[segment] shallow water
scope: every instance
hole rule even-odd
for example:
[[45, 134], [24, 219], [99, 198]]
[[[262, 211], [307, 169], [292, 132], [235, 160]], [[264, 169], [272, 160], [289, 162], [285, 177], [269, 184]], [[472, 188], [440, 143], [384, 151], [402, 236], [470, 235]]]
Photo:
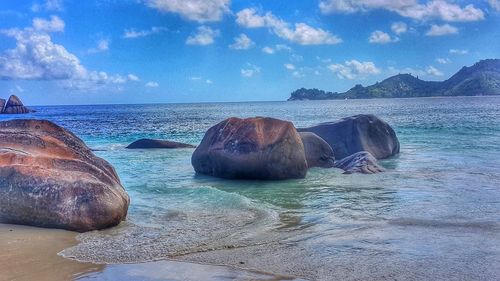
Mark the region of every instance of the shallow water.
[[[169, 258], [207, 263], [235, 265], [285, 275], [313, 279], [400, 279], [494, 280], [500, 277], [500, 98], [491, 97], [443, 98], [247, 103], [138, 105], [36, 107], [38, 113], [22, 116], [52, 120], [76, 133], [101, 157], [113, 164], [132, 200], [127, 221], [112, 229], [79, 235], [80, 245], [63, 251], [62, 255], [80, 260], [102, 263], [141, 262]], [[344, 175], [336, 169], [311, 169], [305, 179], [279, 182], [231, 181], [195, 175], [190, 163], [191, 149], [165, 150], [124, 150], [128, 143], [143, 137], [158, 138], [197, 144], [209, 127], [228, 117], [270, 116], [289, 120], [299, 127], [337, 119], [360, 113], [373, 113], [385, 120], [394, 127], [401, 143], [401, 155], [381, 162], [388, 172], [372, 175]]]

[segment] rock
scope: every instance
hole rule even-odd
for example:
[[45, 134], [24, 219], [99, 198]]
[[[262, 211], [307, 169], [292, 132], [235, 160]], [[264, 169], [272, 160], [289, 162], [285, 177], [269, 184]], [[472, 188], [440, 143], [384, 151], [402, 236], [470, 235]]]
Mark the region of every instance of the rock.
[[6, 103], [6, 100], [5, 99], [1, 99], [0, 97], [0, 113], [2, 113]]
[[330, 168], [334, 166], [334, 160], [335, 160], [333, 151], [329, 144], [317, 135], [313, 133], [309, 132], [300, 132], [299, 134], [303, 143], [305, 152], [306, 160], [309, 168], [314, 167]]
[[332, 148], [337, 159], [341, 159], [360, 151], [369, 151], [376, 159], [384, 159], [399, 153], [400, 145], [397, 137], [393, 129], [385, 122], [373, 115], [358, 115], [346, 118], [334, 122], [322, 123], [313, 127], [298, 129], [299, 132], [313, 132], [325, 140]]
[[125, 148], [132, 149], [142, 149], [163, 148], [169, 149], [178, 148], [195, 148], [195, 146], [188, 144], [170, 141], [159, 140], [151, 139], [141, 139], [132, 143]]
[[299, 135], [291, 122], [271, 118], [259, 117], [244, 119], [232, 117], [210, 128], [206, 133], [201, 143], [194, 152], [192, 156], [192, 165], [197, 173], [232, 179], [246, 179], [281, 180], [295, 178], [305, 178], [307, 171], [307, 165], [303, 145]]
[[335, 167], [339, 168], [344, 170], [346, 174], [357, 173], [371, 174], [385, 171], [385, 169], [378, 164], [377, 159], [367, 151], [361, 151], [344, 158], [340, 160], [335, 162]]
[[70, 132], [49, 121], [20, 119], [0, 122], [0, 222], [66, 229], [81, 232], [105, 228], [119, 224], [126, 216], [130, 199], [122, 186], [113, 167], [106, 161], [94, 155], [91, 151], [80, 139]]
[[11, 95], [8, 100], [2, 112], [4, 114], [22, 114], [32, 112], [28, 108], [24, 106], [20, 99], [15, 95]]

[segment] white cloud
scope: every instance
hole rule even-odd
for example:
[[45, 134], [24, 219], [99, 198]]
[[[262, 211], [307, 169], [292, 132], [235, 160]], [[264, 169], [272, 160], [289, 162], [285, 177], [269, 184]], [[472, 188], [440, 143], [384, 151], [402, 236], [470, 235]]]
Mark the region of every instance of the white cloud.
[[157, 27], [155, 26], [150, 29], [145, 30], [127, 29], [124, 31], [123, 38], [128, 39], [132, 39], [149, 36], [155, 34], [168, 30], [164, 27]]
[[240, 50], [245, 50], [253, 47], [256, 44], [245, 34], [241, 33], [239, 36], [234, 38], [234, 43], [229, 46], [231, 49]]
[[340, 38], [320, 28], [314, 28], [304, 23], [296, 23], [293, 27], [288, 23], [276, 17], [270, 12], [265, 13], [264, 15], [260, 15], [256, 9], [252, 8], [246, 8], [236, 14], [237, 18], [236, 21], [238, 25], [248, 28], [255, 28], [266, 27], [280, 38], [302, 45], [337, 44], [343, 42]]
[[240, 72], [243, 77], [252, 77], [260, 73], [261, 69], [260, 67], [251, 64], [247, 64], [246, 68], [242, 68]]
[[370, 36], [368, 41], [371, 43], [380, 44], [384, 44], [393, 42], [397, 42], [399, 40], [396, 36], [396, 38], [391, 38], [391, 36], [383, 31], [378, 30], [373, 32], [372, 32]]
[[139, 77], [133, 74], [128, 74], [127, 77], [128, 80], [131, 81], [138, 81], [140, 80]]
[[396, 34], [398, 35], [403, 33], [407, 32], [407, 24], [403, 22], [394, 22], [391, 26], [391, 30]]
[[150, 81], [146, 83], [145, 86], [146, 87], [151, 88], [155, 88], [159, 87], [159, 83], [155, 81]]
[[428, 66], [426, 69], [427, 74], [431, 75], [432, 76], [443, 76], [443, 73], [434, 67], [432, 66]]
[[500, 11], [500, 0], [488, 0], [489, 5], [493, 8], [498, 11]]
[[294, 65], [290, 63], [286, 63], [288, 64], [284, 64], [284, 67], [289, 70], [293, 70], [295, 69], [295, 65]]
[[180, 14], [183, 18], [201, 23], [220, 21], [225, 13], [229, 13], [230, 0], [144, 0], [149, 7], [154, 8], [161, 12], [167, 12]]
[[41, 28], [29, 27], [22, 29], [14, 29], [0, 30], [0, 34], [12, 38], [16, 41], [16, 47], [0, 53], [0, 80], [56, 80], [58, 85], [64, 88], [72, 90], [96, 90], [113, 85], [126, 83], [128, 78], [118, 74], [108, 74], [102, 71], [89, 71], [83, 66], [78, 58], [67, 50], [64, 46], [54, 43], [47, 32], [53, 28]]
[[276, 51], [272, 48], [268, 46], [266, 46], [262, 48], [262, 51], [265, 53], [270, 54], [274, 54], [275, 52]]
[[221, 31], [212, 29], [210, 27], [206, 26], [201, 26], [197, 28], [197, 33], [188, 37], [186, 41], [186, 44], [191, 45], [199, 45], [203, 46], [213, 44], [214, 42], [215, 37], [219, 36]]
[[57, 16], [52, 15], [49, 20], [38, 18], [33, 19], [33, 28], [38, 31], [55, 32], [60, 32], [64, 31], [65, 25], [64, 21], [63, 21]]
[[43, 10], [45, 10], [51, 12], [55, 11], [56, 12], [64, 10], [62, 0], [46, 0], [43, 4], [35, 3], [31, 6], [31, 10], [34, 12], [39, 12]]
[[369, 75], [372, 75], [380, 73], [380, 69], [377, 68], [374, 63], [369, 61], [365, 62], [361, 62], [356, 60], [350, 60], [352, 61], [347, 61], [343, 64], [331, 64], [327, 67], [334, 73], [336, 73], [338, 78], [345, 79], [351, 79], [349, 80], [355, 79]]
[[110, 40], [108, 39], [102, 39], [97, 42], [97, 46], [94, 48], [89, 49], [88, 52], [92, 54], [108, 51], [109, 49]]
[[213, 81], [210, 79], [205, 79], [199, 76], [193, 76], [188, 78], [193, 81], [202, 81], [206, 83], [207, 84], [213, 84]]
[[468, 54], [468, 50], [462, 49], [450, 49], [449, 52], [451, 54], [464, 55]]
[[213, 84], [213, 81], [209, 79], [207, 79], [205, 80], [206, 84]]
[[437, 18], [446, 21], [475, 21], [484, 19], [484, 12], [480, 9], [476, 8], [471, 4], [461, 7], [460, 5], [443, 0], [432, 0], [422, 4], [417, 0], [331, 0], [321, 0], [319, 6], [323, 14], [338, 13], [351, 13], [376, 9], [383, 9], [397, 13], [401, 16], [418, 20], [423, 20], [431, 18]]
[[458, 29], [455, 27], [448, 24], [440, 25], [433, 24], [430, 29], [426, 32], [426, 36], [441, 36], [454, 34], [458, 34]]
[[447, 64], [451, 63], [451, 60], [448, 58], [437, 58], [436, 61], [437, 62], [440, 64]]

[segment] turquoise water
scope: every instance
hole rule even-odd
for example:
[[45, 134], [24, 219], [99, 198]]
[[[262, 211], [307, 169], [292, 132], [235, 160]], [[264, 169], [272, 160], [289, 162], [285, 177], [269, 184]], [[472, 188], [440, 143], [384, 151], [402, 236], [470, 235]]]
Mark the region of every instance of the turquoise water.
[[[323, 280], [342, 279], [494, 280], [500, 277], [500, 97], [458, 97], [454, 98], [439, 98], [200, 104], [70, 106], [36, 107], [37, 113], [19, 117], [49, 119], [73, 131], [101, 156], [114, 166], [131, 198], [128, 220], [119, 226], [108, 230], [81, 234], [79, 246], [63, 251], [63, 255], [80, 260], [102, 263], [139, 262], [170, 259], [239, 266], [289, 276]], [[233, 181], [195, 175], [190, 163], [191, 149], [165, 150], [125, 150], [125, 145], [140, 138], [159, 138], [198, 144], [208, 128], [228, 117], [270, 116], [292, 121], [297, 127], [335, 120], [360, 113], [374, 113], [393, 126], [401, 142], [401, 152], [399, 156], [381, 162], [388, 172], [372, 175], [344, 175], [337, 169], [311, 169], [305, 179], [279, 182]], [[14, 116], [0, 116], [4, 119]]]

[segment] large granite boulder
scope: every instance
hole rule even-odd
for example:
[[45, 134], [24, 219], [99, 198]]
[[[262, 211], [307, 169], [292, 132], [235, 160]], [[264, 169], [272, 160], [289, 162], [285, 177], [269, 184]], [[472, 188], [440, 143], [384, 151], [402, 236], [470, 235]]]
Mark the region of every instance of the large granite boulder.
[[330, 168], [334, 166], [334, 161], [335, 159], [333, 151], [329, 144], [317, 135], [313, 133], [309, 132], [300, 132], [299, 134], [303, 143], [307, 162], [309, 168], [313, 167]]
[[160, 140], [152, 139], [141, 139], [132, 143], [125, 148], [132, 149], [144, 149], [163, 148], [167, 149], [180, 148], [194, 148], [195, 146], [188, 144], [171, 141]]
[[1, 99], [0, 97], [0, 113], [2, 113], [6, 103], [6, 100], [5, 99]]
[[261, 117], [242, 119], [232, 117], [210, 128], [206, 133], [201, 143], [194, 152], [192, 156], [192, 165], [197, 173], [232, 179], [246, 179], [281, 180], [295, 178], [305, 178], [307, 171], [307, 165], [303, 145], [300, 137], [292, 123], [276, 119]]
[[365, 151], [361, 151], [344, 158], [340, 160], [335, 162], [335, 167], [338, 168], [343, 169], [346, 174], [358, 173], [371, 174], [385, 171], [385, 169], [378, 164], [377, 160], [369, 152]]
[[384, 121], [373, 115], [355, 115], [357, 116], [347, 117], [335, 122], [322, 123], [313, 127], [297, 129], [300, 132], [312, 132], [316, 134], [326, 141], [332, 148], [337, 159], [341, 159], [360, 151], [369, 151], [376, 159], [384, 159], [399, 153], [400, 145], [397, 137], [393, 129]]
[[4, 114], [22, 114], [31, 112], [33, 112], [26, 107], [25, 107], [19, 98], [15, 95], [11, 95], [8, 100], [2, 112]]
[[0, 222], [66, 229], [82, 232], [109, 227], [119, 224], [126, 216], [130, 199], [122, 186], [113, 167], [106, 161], [94, 155], [90, 149], [75, 135], [51, 122], [40, 120], [11, 120], [0, 122]]

